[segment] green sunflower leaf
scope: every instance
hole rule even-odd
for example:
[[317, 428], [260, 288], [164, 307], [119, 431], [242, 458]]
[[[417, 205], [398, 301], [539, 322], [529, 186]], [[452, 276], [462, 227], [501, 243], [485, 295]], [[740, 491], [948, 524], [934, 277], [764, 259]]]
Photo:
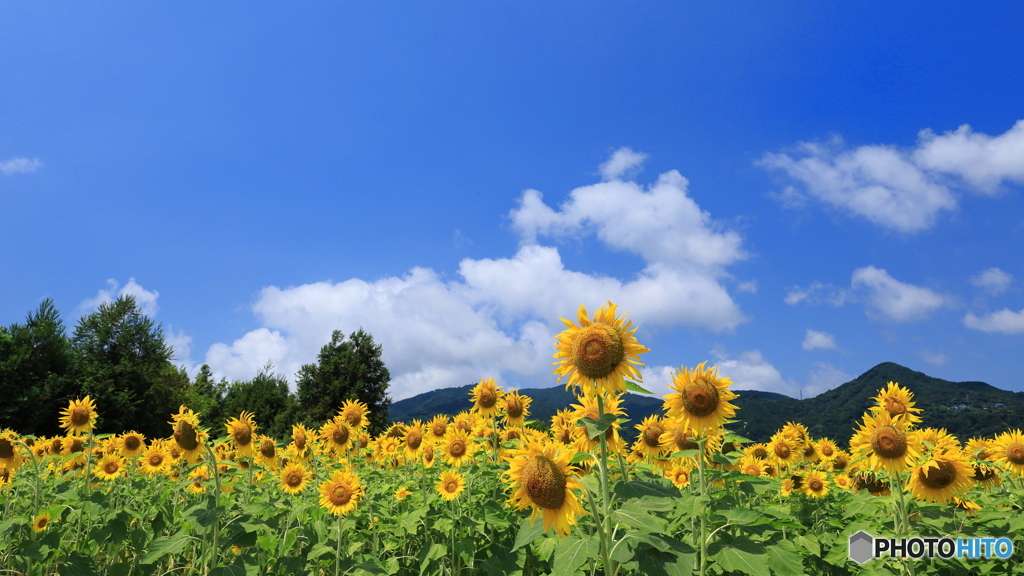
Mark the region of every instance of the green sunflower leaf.
[[653, 394], [653, 392], [647, 390], [642, 387], [638, 384], [634, 382], [626, 380], [625, 382], [627, 390], [634, 392], [645, 394]]

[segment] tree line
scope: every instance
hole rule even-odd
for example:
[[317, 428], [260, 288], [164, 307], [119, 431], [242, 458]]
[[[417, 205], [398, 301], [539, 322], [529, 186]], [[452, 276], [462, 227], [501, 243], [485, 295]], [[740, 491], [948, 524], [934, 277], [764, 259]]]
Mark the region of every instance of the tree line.
[[99, 419], [96, 433], [120, 433], [133, 430], [152, 438], [170, 435], [169, 419], [183, 403], [198, 413], [215, 438], [224, 434], [224, 421], [245, 411], [253, 412], [261, 432], [282, 441], [289, 437], [294, 423], [318, 427], [334, 416], [344, 400], [358, 400], [368, 405], [370, 432], [377, 435], [387, 427], [389, 373], [381, 358], [381, 346], [374, 343], [372, 336], [361, 329], [346, 338], [341, 331], [334, 331], [330, 342], [321, 349], [315, 363], [303, 365], [295, 376], [296, 392], [291, 392], [285, 375], [275, 372], [270, 361], [249, 381], [216, 380], [209, 366], [204, 364], [191, 379], [184, 368], [173, 365], [173, 350], [164, 340], [162, 327], [144, 314], [133, 296], [125, 295], [82, 317], [69, 335], [52, 299], [45, 299], [23, 322], [0, 327], [0, 430], [9, 428], [24, 435], [51, 436], [62, 435], [58, 414], [74, 399], [90, 396], [96, 404]]

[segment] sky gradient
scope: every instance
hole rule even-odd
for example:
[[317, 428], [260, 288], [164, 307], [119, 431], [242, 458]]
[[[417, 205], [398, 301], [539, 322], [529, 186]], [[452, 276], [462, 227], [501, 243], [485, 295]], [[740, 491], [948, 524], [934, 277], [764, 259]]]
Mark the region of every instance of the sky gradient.
[[45, 298], [53, 298], [70, 331], [82, 315], [121, 293], [133, 293], [162, 328], [191, 376], [205, 362], [221, 377], [249, 380], [269, 359], [289, 379], [329, 341], [332, 330], [367, 329], [382, 346], [394, 399], [492, 377], [506, 387], [551, 387], [554, 337], [583, 304], [590, 313], [610, 299], [639, 327], [647, 388], [666, 394], [673, 370], [707, 361], [733, 380], [735, 387], [811, 397], [888, 360], [950, 381], [976, 380], [1024, 392], [1024, 73], [1024, 7], [1008, 1], [969, 7], [944, 1], [911, 7], [879, 2], [838, 5], [718, 2], [706, 4], [581, 2], [249, 4], [242, 8], [204, 3], [7, 6], [0, 30], [0, 213], [5, 223], [0, 265], [0, 324], [19, 322]]

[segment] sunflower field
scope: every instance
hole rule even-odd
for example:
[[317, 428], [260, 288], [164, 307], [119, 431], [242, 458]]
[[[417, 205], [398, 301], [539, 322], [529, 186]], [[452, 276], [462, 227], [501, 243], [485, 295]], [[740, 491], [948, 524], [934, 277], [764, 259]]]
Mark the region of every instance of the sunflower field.
[[[941, 430], [919, 427], [922, 418], [910, 392], [893, 382], [880, 391], [844, 451], [832, 438], [812, 438], [801, 424], [789, 423], [764, 444], [756, 444], [726, 430], [736, 413], [730, 380], [704, 364], [676, 371], [663, 414], [630, 424], [620, 402], [626, 392], [648, 393], [639, 386], [642, 347], [633, 329], [610, 302], [589, 317], [583, 306], [555, 341], [555, 374], [576, 392], [578, 402], [557, 413], [543, 433], [529, 418], [531, 399], [483, 378], [471, 393], [465, 413], [397, 424], [376, 438], [367, 435], [367, 407], [353, 400], [340, 406], [336, 417], [314, 430], [296, 424], [287, 446], [261, 434], [252, 414], [244, 412], [224, 423], [204, 423], [185, 405], [170, 419], [167, 438], [145, 438], [140, 433], [94, 434], [99, 415], [91, 397], [72, 401], [59, 417], [67, 435], [43, 439], [0, 431], [0, 575], [337, 575], [341, 574], [486, 575], [667, 575], [1024, 574], [1024, 433], [1011, 429], [993, 438], [958, 439]], [[849, 559], [848, 539], [860, 530], [879, 537], [1009, 538], [1013, 544], [1009, 557], [906, 559], [885, 556], [859, 564]], [[637, 429], [635, 443], [624, 442], [623, 426]]]

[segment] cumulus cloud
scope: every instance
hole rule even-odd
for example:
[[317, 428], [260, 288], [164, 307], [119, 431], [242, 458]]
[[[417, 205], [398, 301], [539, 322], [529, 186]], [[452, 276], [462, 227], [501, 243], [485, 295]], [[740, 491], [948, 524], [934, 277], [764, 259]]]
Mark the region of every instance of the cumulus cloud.
[[85, 299], [78, 305], [78, 314], [83, 315], [96, 310], [100, 304], [112, 302], [118, 297], [126, 295], [134, 296], [137, 303], [144, 314], [152, 319], [160, 309], [157, 303], [159, 292], [146, 290], [132, 277], [122, 288], [116, 279], [107, 279], [108, 289], [100, 289], [95, 297]]
[[[921, 131], [915, 149], [905, 150], [889, 145], [865, 145], [850, 150], [845, 148], [841, 138], [836, 137], [827, 143], [800, 143], [790, 152], [766, 153], [757, 164], [766, 168], [780, 170], [803, 185], [808, 195], [842, 211], [862, 217], [880, 226], [905, 233], [912, 233], [933, 227], [940, 212], [955, 210], [959, 204], [946, 184], [950, 177], [959, 177], [969, 191], [992, 194], [1004, 180], [1024, 184], [1024, 119], [1004, 134], [994, 137], [974, 132], [966, 125], [937, 137], [931, 130]], [[786, 207], [799, 207], [805, 204], [806, 196], [788, 186], [784, 193], [772, 195]]]
[[[514, 256], [461, 260], [456, 279], [443, 279], [430, 269], [414, 268], [401, 277], [389, 276], [372, 282], [359, 279], [263, 289], [252, 308], [262, 326], [229, 344], [219, 343], [209, 349], [206, 360], [217, 375], [235, 379], [250, 379], [268, 359], [291, 377], [303, 363], [311, 363], [336, 328], [347, 335], [361, 327], [373, 335], [392, 374], [391, 395], [398, 400], [435, 388], [466, 385], [485, 377], [495, 377], [499, 383], [539, 385], [537, 381], [555, 384], [552, 371], [553, 337], [564, 328], [558, 317], [574, 319], [582, 302], [590, 313], [611, 299], [637, 325], [690, 327], [720, 332], [731, 330], [746, 319], [721, 283], [728, 277], [724, 267], [744, 257], [737, 233], [723, 230], [686, 194], [686, 180], [673, 170], [646, 189], [635, 183], [615, 180], [573, 190], [568, 201], [556, 210], [544, 204], [539, 192], [527, 190], [509, 216], [523, 241]], [[567, 270], [557, 248], [536, 244], [537, 236], [580, 236], [594, 233], [605, 248], [634, 251], [645, 260], [644, 268], [630, 279]]]
[[1013, 282], [1013, 276], [996, 267], [992, 267], [979, 273], [971, 278], [971, 282], [974, 286], [984, 290], [992, 296], [996, 296], [1006, 291]]
[[598, 168], [603, 180], [607, 181], [619, 179], [627, 174], [631, 175], [638, 171], [647, 157], [647, 154], [635, 152], [627, 147], [621, 147], [615, 151], [609, 159]]
[[807, 288], [793, 287], [784, 298], [785, 303], [792, 305], [800, 303], [813, 304], [827, 303], [836, 306], [841, 306], [846, 303], [855, 300], [854, 296], [850, 290], [839, 288], [832, 285], [819, 282], [816, 282]]
[[43, 166], [42, 162], [36, 158], [30, 159], [23, 157], [17, 157], [4, 161], [0, 161], [0, 170], [5, 176], [20, 173], [30, 173], [34, 172]]
[[929, 289], [898, 281], [882, 269], [870, 265], [853, 271], [852, 287], [864, 289], [867, 293], [868, 313], [873, 316], [899, 322], [923, 319], [940, 307], [951, 305], [951, 299]]
[[969, 328], [989, 333], [1019, 334], [1024, 332], [1024, 309], [1018, 312], [1014, 312], [1008, 309], [1004, 309], [999, 311], [986, 314], [980, 317], [970, 313], [966, 314], [963, 320], [964, 325]]
[[741, 283], [736, 286], [739, 291], [751, 293], [756, 293], [758, 289], [758, 285], [756, 281], [746, 281]]
[[802, 343], [803, 350], [824, 349], [831, 349], [836, 348], [835, 340], [832, 334], [825, 332], [818, 332], [807, 328], [805, 338]]
[[947, 364], [949, 361], [949, 357], [943, 353], [932, 353], [928, 351], [922, 351], [920, 354], [921, 358], [926, 362], [933, 365], [940, 366]]

